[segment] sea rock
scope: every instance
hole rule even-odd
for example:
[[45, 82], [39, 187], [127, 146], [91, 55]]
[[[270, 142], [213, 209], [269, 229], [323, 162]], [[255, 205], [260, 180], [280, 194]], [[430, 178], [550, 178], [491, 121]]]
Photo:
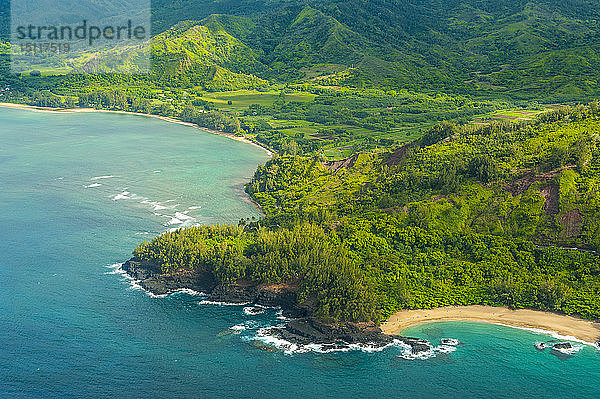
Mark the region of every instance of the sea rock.
[[306, 310], [297, 306], [296, 297], [296, 291], [291, 289], [287, 290], [276, 290], [269, 286], [264, 285], [242, 284], [221, 284], [215, 287], [210, 293], [208, 300], [218, 302], [222, 302], [242, 304], [255, 304], [268, 307], [281, 307], [285, 317], [300, 317], [306, 315]]
[[155, 265], [133, 258], [124, 263], [122, 269], [144, 289], [156, 295], [168, 294], [181, 289], [189, 289], [208, 294], [208, 301], [239, 304], [253, 304], [268, 307], [281, 307], [284, 317], [295, 318], [282, 328], [274, 328], [272, 333], [294, 344], [309, 344], [313, 343], [333, 345], [368, 344], [372, 347], [382, 347], [399, 340], [412, 348], [413, 354], [431, 350], [430, 342], [421, 339], [386, 335], [373, 323], [358, 324], [354, 323], [328, 324], [309, 316], [313, 312], [308, 308], [297, 304], [297, 286], [284, 284], [274, 285], [239, 282], [228, 284], [218, 284], [210, 273], [183, 270], [172, 274], [166, 274]]
[[282, 307], [283, 315], [291, 318], [307, 316], [307, 309], [298, 306], [296, 300], [296, 290], [294, 286], [256, 284], [246, 283], [218, 284], [210, 273], [184, 270], [170, 274], [163, 273], [160, 267], [147, 262], [143, 262], [133, 258], [123, 264], [122, 269], [130, 276], [144, 289], [156, 295], [168, 294], [184, 288], [208, 294], [207, 300], [211, 301], [238, 304], [255, 304], [268, 307]]
[[450, 338], [442, 338], [440, 341], [442, 345], [453, 346], [464, 345], [463, 343], [456, 339]]
[[548, 346], [546, 343], [540, 342], [536, 342], [534, 346], [536, 349], [541, 351], [545, 350]]
[[373, 324], [361, 325], [352, 323], [334, 324], [330, 324], [324, 323], [314, 318], [310, 317], [294, 320], [288, 323], [282, 329], [274, 329], [270, 332], [279, 338], [293, 343], [302, 345], [314, 343], [332, 346], [343, 346], [349, 344], [369, 344], [372, 348], [382, 347], [388, 345], [396, 340], [398, 340], [410, 346], [413, 354], [431, 350], [431, 346], [429, 342], [421, 339], [382, 334], [381, 330]]
[[552, 348], [555, 349], [571, 349], [574, 347], [568, 342], [564, 342], [560, 343], [557, 343], [552, 345]]
[[263, 350], [267, 352], [277, 352], [277, 349], [271, 346], [265, 344], [260, 341], [256, 341], [256, 340], [252, 342], [253, 346], [254, 346], [259, 349]]

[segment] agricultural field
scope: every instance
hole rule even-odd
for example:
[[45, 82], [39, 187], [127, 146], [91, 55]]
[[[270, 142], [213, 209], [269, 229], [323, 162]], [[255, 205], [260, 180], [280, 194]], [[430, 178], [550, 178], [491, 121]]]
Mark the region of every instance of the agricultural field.
[[[212, 103], [218, 110], [227, 111], [241, 111], [249, 108], [251, 105], [256, 104], [263, 106], [272, 106], [281, 96], [281, 91], [273, 90], [263, 92], [255, 90], [234, 90], [236, 91], [205, 93], [199, 99]], [[283, 96], [283, 100], [289, 102], [310, 102], [317, 98], [315, 94], [308, 93], [292, 92]]]
[[498, 110], [491, 113], [473, 118], [472, 124], [486, 124], [498, 121], [529, 121], [533, 120], [538, 116], [555, 108], [556, 107], [548, 106], [541, 109], [521, 110], [514, 109]]

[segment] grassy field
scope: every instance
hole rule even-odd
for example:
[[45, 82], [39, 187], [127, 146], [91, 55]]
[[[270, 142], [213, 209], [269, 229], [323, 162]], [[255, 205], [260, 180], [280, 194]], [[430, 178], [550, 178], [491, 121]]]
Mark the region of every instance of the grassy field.
[[[257, 104], [265, 106], [273, 105], [280, 95], [281, 91], [271, 91], [261, 92], [254, 90], [236, 90], [238, 91], [206, 93], [200, 99], [213, 103], [217, 109], [225, 111], [238, 111], [247, 109], [250, 105]], [[294, 93], [285, 93], [285, 101], [306, 102], [312, 102], [316, 96], [316, 94], [296, 92]]]
[[473, 123], [479, 124], [484, 123], [488, 123], [496, 121], [522, 121], [533, 120], [537, 116], [543, 113], [551, 110], [553, 108], [545, 108], [540, 110], [518, 110], [512, 109], [502, 110], [498, 110], [492, 113], [479, 116], [473, 119]]

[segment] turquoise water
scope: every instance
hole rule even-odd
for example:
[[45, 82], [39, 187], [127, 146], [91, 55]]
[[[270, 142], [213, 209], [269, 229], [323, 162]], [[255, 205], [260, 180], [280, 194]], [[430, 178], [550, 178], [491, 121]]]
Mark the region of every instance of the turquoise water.
[[413, 328], [407, 333], [432, 340], [438, 346], [440, 337], [455, 338], [465, 343], [453, 352], [422, 360], [397, 358], [404, 350], [392, 347], [381, 352], [315, 353], [290, 354], [263, 351], [252, 343], [259, 328], [278, 323], [275, 309], [256, 316], [245, 315], [242, 307], [202, 305], [201, 298], [182, 293], [156, 299], [135, 288], [110, 265], [126, 260], [136, 243], [170, 228], [196, 223], [234, 222], [243, 217], [259, 217], [257, 210], [241, 196], [241, 188], [258, 164], [268, 159], [264, 151], [252, 146], [155, 119], [115, 114], [56, 114], [0, 109], [0, 398], [163, 398], [262, 398], [266, 397], [341, 398], [600, 398], [600, 352], [588, 346], [567, 361], [533, 348], [533, 343], [551, 338], [530, 332], [498, 326], [472, 323], [439, 323]]

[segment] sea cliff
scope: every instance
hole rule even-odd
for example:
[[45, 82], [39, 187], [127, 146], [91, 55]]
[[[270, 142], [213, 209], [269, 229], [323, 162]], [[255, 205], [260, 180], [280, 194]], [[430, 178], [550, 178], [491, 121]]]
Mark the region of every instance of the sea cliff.
[[283, 316], [290, 319], [283, 327], [274, 327], [268, 332], [272, 335], [297, 345], [317, 344], [341, 348], [353, 344], [361, 344], [368, 345], [372, 348], [381, 348], [399, 342], [410, 347], [414, 355], [432, 350], [430, 343], [424, 340], [396, 335], [386, 334], [373, 323], [341, 323], [331, 324], [315, 318], [310, 307], [299, 305], [296, 299], [297, 287], [292, 284], [260, 284], [240, 282], [225, 284], [218, 284], [210, 273], [183, 271], [170, 274], [163, 273], [158, 266], [133, 258], [122, 264], [122, 268], [141, 288], [154, 295], [165, 295], [185, 289], [201, 292], [207, 296], [206, 301], [244, 305], [249, 304], [281, 308]]

